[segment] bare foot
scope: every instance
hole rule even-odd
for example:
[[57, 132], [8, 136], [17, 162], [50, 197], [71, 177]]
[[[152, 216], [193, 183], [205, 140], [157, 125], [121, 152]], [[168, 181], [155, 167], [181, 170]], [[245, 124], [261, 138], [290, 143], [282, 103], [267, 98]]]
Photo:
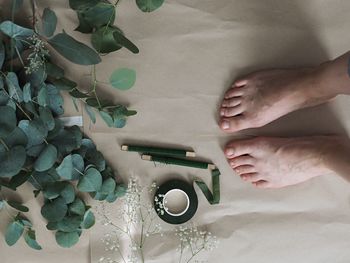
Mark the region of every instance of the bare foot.
[[350, 141], [346, 138], [334, 136], [309, 136], [311, 137], [289, 138], [258, 137], [253, 139], [230, 142], [227, 146], [225, 152], [230, 165], [236, 173], [240, 175], [242, 179], [253, 184], [259, 188], [278, 188], [296, 184], [303, 182], [311, 178], [335, 172], [342, 173], [347, 176], [350, 174]]
[[328, 88], [328, 90], [323, 87], [324, 79], [321, 70], [310, 68], [305, 69], [289, 70], [267, 70], [251, 74], [246, 77], [236, 81], [230, 89], [226, 93], [220, 109], [220, 126], [224, 131], [231, 132], [235, 132], [243, 129], [260, 127], [288, 113], [301, 108], [317, 105], [322, 103], [334, 97], [337, 94], [328, 94], [333, 91]]

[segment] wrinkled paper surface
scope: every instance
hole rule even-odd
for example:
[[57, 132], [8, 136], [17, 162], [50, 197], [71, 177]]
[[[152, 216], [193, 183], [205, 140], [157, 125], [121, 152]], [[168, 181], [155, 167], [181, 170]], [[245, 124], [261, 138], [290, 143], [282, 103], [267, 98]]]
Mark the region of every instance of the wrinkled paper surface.
[[[117, 24], [140, 49], [140, 54], [135, 55], [124, 49], [103, 58], [103, 63], [96, 67], [99, 80], [106, 82], [114, 69], [121, 67], [130, 67], [137, 71], [136, 87], [128, 91], [117, 91], [103, 84], [99, 89], [102, 97], [113, 98], [114, 102], [123, 102], [139, 112], [137, 116], [129, 118], [127, 126], [122, 129], [109, 129], [99, 118], [96, 125], [90, 124], [87, 114], [83, 113], [84, 121], [84, 130], [95, 142], [113, 168], [117, 169], [125, 182], [132, 175], [139, 177], [142, 184], [148, 187], [154, 179], [159, 183], [176, 176], [189, 180], [199, 176], [210, 186], [211, 176], [204, 171], [188, 168], [167, 166], [155, 167], [153, 163], [140, 160], [139, 154], [122, 152], [119, 146], [127, 142], [167, 146], [188, 146], [193, 148], [200, 157], [214, 162], [221, 170], [221, 203], [211, 207], [197, 187], [200, 208], [192, 221], [197, 225], [205, 225], [220, 241], [219, 249], [205, 255], [208, 262], [231, 263], [279, 262], [320, 263], [348, 263], [350, 258], [350, 184], [332, 174], [317, 178], [303, 184], [279, 190], [258, 190], [245, 183], [231, 170], [224, 157], [222, 149], [228, 140], [259, 135], [284, 136], [296, 136], [317, 134], [346, 133], [350, 128], [350, 98], [342, 96], [325, 105], [299, 111], [282, 118], [263, 128], [230, 135], [222, 133], [217, 125], [217, 109], [224, 92], [236, 77], [262, 68], [312, 66], [342, 54], [350, 48], [350, 2], [346, 0], [294, 0], [167, 0], [163, 7], [151, 14], [145, 14], [138, 10], [134, 0], [125, 0], [120, 2], [117, 12]], [[31, 210], [28, 216], [34, 224], [38, 241], [44, 249], [38, 252], [28, 248], [23, 239], [15, 246], [10, 249], [0, 237], [0, 263], [60, 263], [64, 262], [85, 263], [96, 263], [104, 249], [99, 240], [103, 232], [99, 224], [91, 231], [84, 231], [80, 242], [72, 249], [59, 248], [55, 242], [53, 233], [45, 229], [45, 221], [40, 214], [42, 199], [34, 199], [31, 186], [25, 185], [20, 188], [22, 200]], [[63, 29], [87, 44], [89, 36], [73, 31], [77, 24], [76, 12], [68, 8], [68, 1], [58, 0], [39, 0], [39, 8], [49, 6], [57, 12], [59, 19], [59, 30]], [[163, 263], [177, 262], [176, 242], [170, 238], [161, 240], [151, 238], [146, 255], [146, 262]], [[89, 68], [75, 65], [56, 55], [69, 78], [79, 82], [80, 88], [89, 88]], [[67, 98], [65, 106], [67, 117], [82, 114], [76, 112], [71, 101]], [[2, 237], [9, 219], [5, 213], [0, 213], [0, 228]], [[171, 231], [173, 227], [164, 223], [164, 229]], [[117, 201], [111, 209], [119, 207]]]

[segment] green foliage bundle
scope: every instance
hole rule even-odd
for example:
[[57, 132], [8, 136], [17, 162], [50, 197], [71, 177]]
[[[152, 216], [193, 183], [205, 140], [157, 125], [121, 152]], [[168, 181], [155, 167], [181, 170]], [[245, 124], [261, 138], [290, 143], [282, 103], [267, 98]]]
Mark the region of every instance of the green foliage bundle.
[[[116, 18], [116, 10], [119, 0], [113, 4], [108, 1], [100, 0], [69, 0], [70, 7], [76, 11], [79, 22], [78, 26], [75, 30], [85, 34], [91, 34], [91, 43], [97, 53], [102, 54], [106, 54], [117, 51], [124, 47], [134, 54], [139, 53], [139, 49], [125, 35], [121, 29], [114, 25]], [[134, 115], [138, 112], [132, 110], [128, 110], [125, 106], [114, 106], [107, 101], [99, 101], [96, 95], [96, 86], [98, 82], [96, 78], [96, 69], [93, 65], [92, 74], [92, 92], [97, 98], [86, 98], [88, 95], [76, 91], [69, 93], [76, 98], [85, 98], [86, 106], [85, 108], [93, 123], [96, 121], [95, 113], [92, 108], [97, 109], [100, 115], [109, 127], [113, 127], [120, 128], [125, 126], [127, 117]], [[109, 80], [111, 86], [120, 90], [125, 90], [129, 89], [134, 85], [136, 78], [136, 73], [133, 69], [122, 68], [114, 71]], [[144, 12], [150, 12], [156, 10], [163, 4], [164, 0], [136, 0], [137, 6]], [[67, 54], [66, 58], [71, 59], [70, 54]]]
[[[123, 126], [126, 117], [135, 113], [122, 106], [113, 106], [78, 90], [75, 83], [64, 77], [64, 70], [53, 63], [47, 45], [49, 44], [61, 54], [76, 63], [88, 65], [98, 63], [100, 59], [98, 53], [84, 44], [77, 41], [64, 32], [54, 35], [57, 19], [53, 11], [49, 9], [43, 10], [41, 26], [35, 19], [36, 15], [35, 1], [32, 1], [34, 18], [33, 29], [20, 26], [12, 21], [7, 20], [0, 23], [0, 166], [0, 211], [6, 211], [13, 218], [6, 230], [5, 238], [8, 245], [12, 246], [23, 236], [27, 244], [34, 249], [40, 249], [32, 224], [23, 214], [29, 211], [27, 207], [19, 203], [3, 198], [2, 187], [15, 191], [24, 183], [28, 182], [34, 187], [33, 196], [42, 195], [45, 199], [40, 213], [48, 222], [46, 228], [55, 232], [56, 242], [63, 247], [70, 247], [77, 243], [83, 230], [92, 227], [95, 221], [94, 215], [81, 196], [82, 193], [88, 193], [96, 200], [112, 202], [125, 193], [125, 185], [116, 183], [115, 174], [91, 140], [85, 137], [78, 126], [65, 127], [59, 117], [64, 113], [63, 102], [60, 90], [69, 90], [73, 97], [83, 99], [90, 106], [96, 108], [111, 126]], [[111, 76], [112, 82], [125, 88], [126, 82], [130, 84], [129, 70], [121, 69]], [[21, 5], [22, 1], [15, 0], [12, 5], [12, 16]], [[16, 210], [16, 216], [11, 212]], [[85, 3], [90, 1], [79, 1]]]

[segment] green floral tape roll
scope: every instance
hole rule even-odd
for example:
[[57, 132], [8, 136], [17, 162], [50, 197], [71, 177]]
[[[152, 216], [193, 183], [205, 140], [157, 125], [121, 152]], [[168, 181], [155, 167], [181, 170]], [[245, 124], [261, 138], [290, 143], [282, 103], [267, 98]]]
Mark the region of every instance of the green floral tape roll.
[[[198, 200], [197, 195], [192, 185], [182, 180], [175, 179], [166, 182], [159, 187], [155, 194], [154, 199], [154, 207], [159, 217], [164, 221], [170, 224], [181, 224], [186, 222], [190, 220], [195, 214], [197, 210], [198, 206]], [[181, 203], [182, 206], [173, 206], [177, 201]]]

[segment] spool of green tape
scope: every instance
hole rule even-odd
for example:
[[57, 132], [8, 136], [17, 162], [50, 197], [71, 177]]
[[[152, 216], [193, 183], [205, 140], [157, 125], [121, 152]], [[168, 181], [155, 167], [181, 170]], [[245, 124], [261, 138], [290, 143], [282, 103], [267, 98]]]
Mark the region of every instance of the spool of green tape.
[[[164, 221], [170, 224], [181, 224], [186, 222], [190, 220], [195, 214], [197, 210], [198, 206], [198, 198], [196, 193], [192, 185], [182, 180], [174, 179], [176, 180], [170, 180], [161, 185], [158, 189], [155, 194], [154, 201], [154, 207], [159, 217]], [[182, 206], [175, 207], [168, 206], [175, 201], [180, 201], [182, 204]]]

